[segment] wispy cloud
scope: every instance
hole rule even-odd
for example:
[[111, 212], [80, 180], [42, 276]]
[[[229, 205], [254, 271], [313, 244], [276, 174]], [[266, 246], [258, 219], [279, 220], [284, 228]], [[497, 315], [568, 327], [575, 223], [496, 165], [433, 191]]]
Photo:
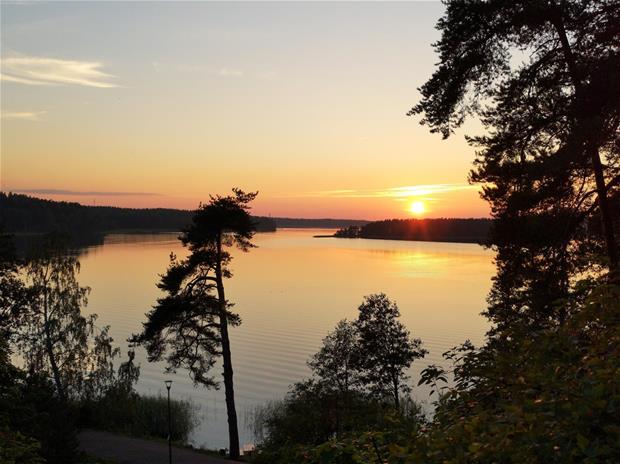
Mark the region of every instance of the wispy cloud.
[[100, 70], [103, 66], [101, 62], [81, 61], [19, 55], [3, 58], [1, 62], [1, 79], [8, 82], [13, 82], [28, 85], [75, 85], [102, 88], [118, 87], [107, 80], [116, 76], [105, 73]]
[[11, 192], [16, 193], [46, 195], [56, 195], [79, 196], [85, 195], [98, 196], [158, 196], [161, 194], [150, 192], [134, 192], [112, 191], [81, 191], [58, 189], [15, 189]]
[[226, 68], [225, 67], [218, 70], [217, 74], [222, 77], [243, 77], [245, 72], [241, 71], [242, 70]]
[[472, 185], [464, 183], [454, 184], [428, 184], [397, 187], [382, 189], [360, 189], [330, 190], [314, 192], [310, 192], [306, 196], [329, 198], [390, 198], [399, 199], [413, 197], [423, 197], [459, 191], [472, 190], [478, 190], [481, 188], [477, 185]]
[[12, 120], [37, 121], [39, 121], [42, 115], [46, 114], [46, 111], [1, 111], [1, 119]]

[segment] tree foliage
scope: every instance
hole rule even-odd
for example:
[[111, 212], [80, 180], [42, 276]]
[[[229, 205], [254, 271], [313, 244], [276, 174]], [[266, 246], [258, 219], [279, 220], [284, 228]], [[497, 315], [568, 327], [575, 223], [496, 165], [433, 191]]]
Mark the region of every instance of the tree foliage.
[[618, 267], [616, 228], [620, 218], [617, 200], [620, 196], [620, 87], [616, 84], [620, 79], [620, 2], [613, 0], [509, 1], [446, 1], [446, 13], [437, 25], [443, 36], [435, 45], [440, 61], [435, 73], [421, 88], [422, 99], [409, 114], [423, 114], [422, 122], [447, 138], [470, 115], [478, 115], [487, 133], [468, 138], [478, 151], [471, 181], [482, 184], [484, 199], [489, 201], [495, 222], [491, 234], [491, 243], [497, 247], [498, 269], [487, 314], [496, 325], [498, 334], [516, 319], [528, 320], [533, 327], [564, 322], [569, 308], [557, 303], [576, 292], [575, 282], [580, 276]]
[[23, 317], [28, 298], [28, 293], [19, 275], [20, 263], [16, 256], [14, 244], [11, 236], [5, 233], [0, 228], [0, 339], [4, 339], [7, 342], [12, 339]]
[[8, 346], [4, 343], [0, 343], [0, 462], [35, 463], [47, 462], [52, 464], [74, 463], [77, 456], [77, 444], [72, 413], [59, 398], [54, 386], [44, 374], [33, 372], [29, 373], [12, 365], [9, 358]]
[[532, 333], [529, 324], [512, 325], [510, 330], [511, 350], [497, 350], [492, 343], [476, 349], [471, 343], [464, 343], [443, 355], [454, 365], [449, 372], [456, 380], [451, 384], [446, 383], [448, 371], [433, 365], [423, 374], [421, 380], [442, 393], [436, 397], [434, 417], [429, 421], [408, 422], [396, 416], [381, 427], [376, 425], [367, 430], [332, 438], [317, 445], [288, 447], [288, 462], [364, 464], [401, 464], [422, 462], [430, 464], [471, 463], [614, 463], [620, 461], [620, 380], [618, 365], [620, 354], [620, 287], [602, 282], [590, 287], [578, 310], [570, 315], [560, 328], [542, 328]]
[[423, 358], [428, 351], [422, 347], [422, 340], [410, 338], [410, 333], [398, 319], [400, 312], [396, 304], [383, 293], [366, 296], [359, 308], [359, 314], [355, 324], [359, 334], [358, 362], [361, 372], [363, 382], [372, 393], [379, 397], [389, 397], [393, 399], [395, 407], [399, 409], [399, 396], [403, 393], [408, 393], [410, 389], [406, 383], [407, 377], [405, 370], [409, 368], [415, 359]]
[[180, 259], [171, 254], [171, 262], [158, 287], [166, 293], [148, 314], [141, 333], [133, 337], [134, 341], [146, 347], [150, 362], [165, 358], [171, 371], [181, 368], [187, 369], [195, 383], [210, 388], [220, 385], [209, 372], [221, 355], [223, 362], [223, 371], [229, 427], [230, 454], [233, 459], [239, 456], [239, 443], [234, 395], [232, 362], [228, 327], [239, 325], [241, 321], [238, 315], [231, 311], [232, 304], [225, 298], [224, 279], [233, 276], [229, 266], [232, 258], [228, 248], [235, 247], [246, 252], [254, 246], [251, 241], [256, 225], [249, 213], [249, 204], [258, 193], [246, 193], [238, 189], [233, 189], [233, 196], [212, 196], [209, 203], [201, 206], [194, 216], [191, 224], [182, 234], [180, 239], [190, 252], [188, 258]]
[[318, 352], [313, 355], [308, 364], [315, 376], [333, 387], [343, 395], [347, 395], [350, 390], [358, 387], [360, 383], [359, 372], [357, 362], [359, 343], [359, 335], [356, 326], [345, 319], [338, 322], [334, 330], [323, 339], [323, 343]]
[[[140, 370], [133, 363], [133, 356], [115, 372], [114, 361], [120, 350], [115, 348], [107, 326], [100, 329], [95, 325], [96, 315], [84, 316], [82, 310], [86, 303], [88, 289], [79, 285], [77, 278], [80, 263], [63, 246], [63, 241], [55, 235], [46, 237], [42, 248], [26, 261], [16, 260], [9, 236], [0, 236], [0, 278], [2, 285], [0, 293], [0, 455], [2, 462], [37, 463], [72, 463], [77, 459], [76, 418], [77, 402], [92, 401], [106, 395], [111, 391], [122, 391], [127, 395], [132, 392]], [[11, 361], [12, 351], [18, 351], [14, 361], [22, 362], [24, 369], [14, 366]]]
[[25, 268], [25, 284], [29, 295], [26, 313], [19, 325], [16, 338], [16, 344], [28, 370], [50, 375], [61, 399], [79, 398], [83, 395], [101, 394], [107, 387], [115, 382], [115, 371], [112, 361], [121, 354], [119, 348], [113, 347], [108, 326], [100, 328], [96, 326], [97, 314], [85, 316], [81, 310], [87, 305], [90, 288], [80, 286], [77, 278], [80, 268], [79, 261], [64, 248], [62, 238], [56, 235], [50, 235], [40, 251], [30, 259]]
[[410, 398], [405, 371], [414, 360], [426, 355], [419, 339], [412, 339], [407, 329], [397, 320], [400, 314], [397, 306], [382, 293], [365, 297], [355, 321], [341, 320], [324, 339], [320, 349], [308, 362], [313, 374], [312, 378], [293, 385], [283, 401], [272, 403], [258, 410], [252, 418], [256, 436], [260, 441], [260, 462], [303, 462], [313, 454], [309, 449], [334, 440], [339, 442], [363, 433], [384, 432], [396, 428], [413, 430], [425, 421], [420, 407]]

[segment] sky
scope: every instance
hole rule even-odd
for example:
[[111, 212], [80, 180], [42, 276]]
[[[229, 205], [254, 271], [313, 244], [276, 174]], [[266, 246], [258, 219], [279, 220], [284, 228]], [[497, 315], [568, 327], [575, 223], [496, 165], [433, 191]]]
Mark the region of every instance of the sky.
[[474, 121], [446, 141], [405, 113], [420, 99], [417, 89], [430, 77], [438, 60], [431, 44], [440, 38], [435, 26], [445, 7], [437, 2], [55, 2], [1, 2], [1, 135], [0, 190], [87, 204], [141, 207], [195, 208], [212, 194], [226, 194], [234, 187], [260, 192], [253, 206], [254, 214], [295, 217], [326, 217], [372, 219], [411, 217], [484, 217], [490, 212], [479, 196], [478, 187], [466, 183], [475, 153], [463, 137], [481, 130]]

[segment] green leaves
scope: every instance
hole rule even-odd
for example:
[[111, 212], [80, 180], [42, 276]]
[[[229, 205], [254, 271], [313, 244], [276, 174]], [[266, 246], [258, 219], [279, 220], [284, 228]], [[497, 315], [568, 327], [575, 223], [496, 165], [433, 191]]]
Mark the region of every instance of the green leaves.
[[398, 319], [400, 313], [397, 305], [384, 294], [380, 293], [366, 296], [359, 308], [359, 316], [355, 323], [359, 334], [359, 351], [358, 362], [362, 375], [362, 380], [369, 390], [379, 397], [390, 397], [394, 400], [395, 408], [399, 408], [399, 396], [401, 392], [408, 392], [409, 388], [406, 383], [407, 377], [404, 371], [417, 359], [422, 358], [429, 352], [422, 347], [422, 340], [411, 338], [410, 333]]
[[[281, 460], [275, 459], [268, 462], [430, 464], [461, 463], [512, 463], [539, 462], [563, 464], [573, 462], [599, 464], [620, 462], [620, 365], [620, 287], [603, 284], [589, 290], [589, 296], [577, 305], [577, 312], [568, 318], [564, 326], [533, 332], [512, 327], [509, 347], [504, 347], [492, 341], [477, 350], [468, 342], [444, 355], [458, 364], [453, 370], [458, 382], [436, 401], [434, 418], [429, 422], [408, 422], [398, 415], [390, 416], [368, 430], [355, 430], [327, 440], [320, 444], [298, 448], [295, 454]], [[445, 370], [432, 365], [423, 372], [420, 383], [441, 385], [446, 377]]]

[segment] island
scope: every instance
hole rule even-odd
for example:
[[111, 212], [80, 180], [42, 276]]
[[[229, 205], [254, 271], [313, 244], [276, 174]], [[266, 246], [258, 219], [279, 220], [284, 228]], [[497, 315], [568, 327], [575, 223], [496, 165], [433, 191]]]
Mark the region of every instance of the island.
[[425, 241], [454, 242], [463, 243], [477, 243], [482, 244], [486, 243], [492, 220], [485, 218], [438, 218], [434, 219], [393, 219], [370, 222], [362, 226], [352, 225], [341, 228], [335, 232], [334, 237], [341, 238], [356, 238]]

